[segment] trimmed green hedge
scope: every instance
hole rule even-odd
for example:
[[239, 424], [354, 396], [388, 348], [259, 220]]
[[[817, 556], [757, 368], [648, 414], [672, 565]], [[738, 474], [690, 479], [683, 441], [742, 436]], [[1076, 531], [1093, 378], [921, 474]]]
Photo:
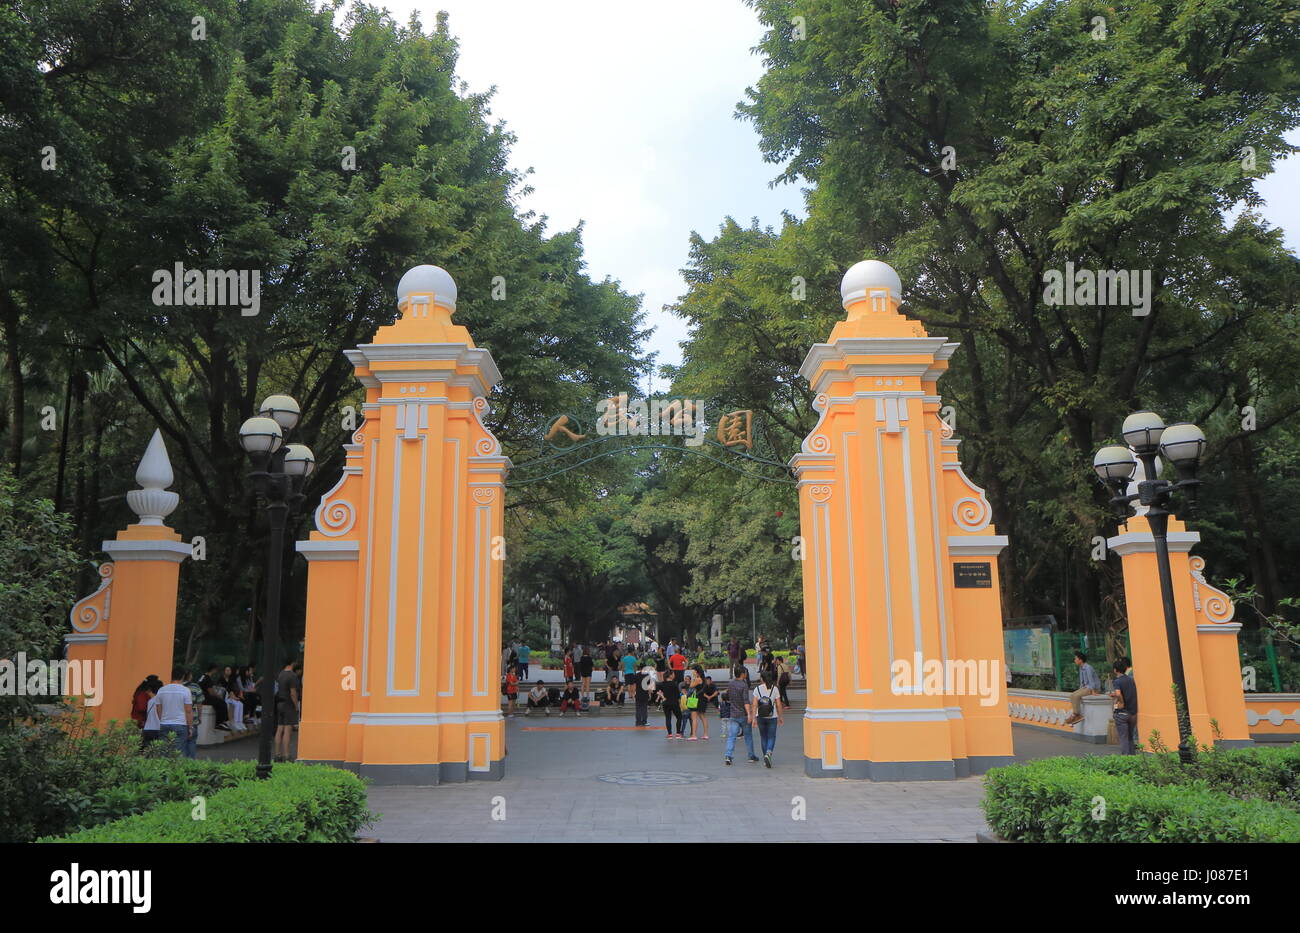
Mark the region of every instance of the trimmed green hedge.
[[1300, 842], [1300, 745], [1283, 748], [1253, 748], [1202, 753], [1192, 766], [1180, 766], [1176, 754], [1049, 759], [990, 770], [985, 780], [986, 794], [982, 804], [988, 822], [1002, 839], [1027, 842]]
[[353, 773], [327, 766], [288, 763], [275, 765], [269, 781], [255, 780], [252, 762], [237, 762], [222, 766], [227, 773], [244, 779], [206, 798], [204, 819], [195, 819], [195, 805], [188, 800], [162, 804], [147, 812], [64, 836], [40, 838], [37, 842], [188, 842], [351, 842], [359, 828], [376, 818], [367, 809], [364, 782]]

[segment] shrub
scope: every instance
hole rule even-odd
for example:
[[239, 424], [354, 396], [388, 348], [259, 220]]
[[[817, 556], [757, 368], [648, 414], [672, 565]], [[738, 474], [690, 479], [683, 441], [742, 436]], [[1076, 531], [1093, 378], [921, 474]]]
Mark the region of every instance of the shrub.
[[39, 836], [62, 834], [148, 810], [161, 802], [186, 799], [197, 794], [210, 794], [242, 778], [240, 764], [144, 756], [140, 751], [140, 734], [134, 724], [119, 725], [96, 732], [70, 716], [40, 717], [0, 732], [0, 842], [27, 842]]
[[[364, 782], [351, 772], [327, 766], [288, 763], [276, 765], [269, 780], [244, 779], [215, 793], [206, 800], [204, 819], [194, 819], [194, 805], [188, 800], [163, 804], [147, 812], [60, 837], [44, 837], [38, 842], [102, 842], [125, 843], [148, 842], [350, 842], [359, 828], [376, 818], [367, 809]], [[253, 776], [252, 762], [239, 762], [248, 778]]]
[[1296, 774], [1300, 769], [1300, 749], [1243, 749], [1206, 753], [1185, 769], [1169, 756], [1116, 756], [1048, 759], [989, 771], [983, 808], [990, 824], [1003, 839], [1029, 842], [1300, 842], [1300, 814], [1295, 807]]

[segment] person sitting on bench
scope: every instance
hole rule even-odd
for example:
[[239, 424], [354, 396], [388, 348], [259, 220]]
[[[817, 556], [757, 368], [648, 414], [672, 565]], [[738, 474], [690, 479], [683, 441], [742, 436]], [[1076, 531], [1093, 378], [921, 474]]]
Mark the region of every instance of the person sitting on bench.
[[581, 715], [581, 701], [578, 690], [574, 685], [573, 680], [566, 680], [566, 684], [565, 689], [561, 695], [560, 704], [560, 714], [562, 718], [566, 711], [571, 708], [579, 718]]
[[611, 706], [616, 704], [620, 706], [624, 705], [625, 695], [625, 688], [616, 675], [612, 675], [606, 686], [604, 704]]
[[549, 717], [550, 696], [542, 681], [539, 678], [527, 696], [527, 708], [524, 715], [526, 716], [530, 715], [532, 710], [539, 708], [544, 710], [545, 715]]

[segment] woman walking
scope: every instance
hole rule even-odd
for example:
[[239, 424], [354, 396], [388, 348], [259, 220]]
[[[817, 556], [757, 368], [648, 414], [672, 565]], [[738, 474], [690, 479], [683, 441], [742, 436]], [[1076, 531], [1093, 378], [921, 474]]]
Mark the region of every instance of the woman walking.
[[707, 718], [708, 700], [705, 694], [705, 676], [702, 666], [698, 664], [691, 669], [691, 683], [687, 701], [687, 708], [692, 724], [692, 739], [708, 740], [708, 723]]
[[[683, 724], [681, 710], [681, 695], [680, 682], [676, 680], [676, 672], [668, 670], [663, 673], [658, 689], [657, 698], [662, 702], [668, 740], [682, 739]], [[675, 731], [673, 726], [674, 720], [676, 724]]]
[[767, 768], [772, 768], [772, 754], [774, 750], [778, 725], [783, 725], [783, 706], [779, 692], [775, 686], [776, 676], [770, 669], [762, 674], [762, 683], [753, 690], [764, 763]]

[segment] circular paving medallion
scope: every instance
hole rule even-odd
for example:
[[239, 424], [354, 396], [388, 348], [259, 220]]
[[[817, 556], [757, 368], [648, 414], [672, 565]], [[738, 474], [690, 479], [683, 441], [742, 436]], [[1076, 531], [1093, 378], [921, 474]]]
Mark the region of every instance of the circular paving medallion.
[[625, 785], [648, 786], [681, 785], [709, 782], [714, 779], [712, 775], [693, 772], [673, 771], [641, 770], [637, 771], [610, 773], [598, 775], [598, 779], [604, 782]]

